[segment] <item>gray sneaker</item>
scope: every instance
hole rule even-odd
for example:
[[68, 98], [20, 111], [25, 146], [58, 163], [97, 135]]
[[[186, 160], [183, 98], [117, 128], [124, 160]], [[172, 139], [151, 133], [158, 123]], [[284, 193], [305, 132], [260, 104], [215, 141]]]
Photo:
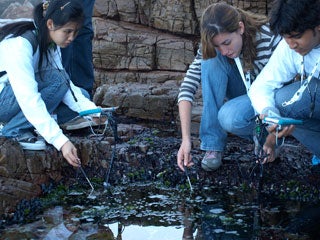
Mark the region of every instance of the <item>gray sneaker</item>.
[[30, 132], [26, 132], [18, 137], [16, 137], [16, 139], [22, 147], [22, 148], [26, 150], [30, 150], [37, 151], [46, 150], [46, 145], [45, 141], [42, 137], [38, 137], [34, 135], [34, 134]]
[[207, 151], [202, 161], [201, 162], [201, 166], [203, 170], [208, 171], [213, 171], [219, 168], [222, 164], [222, 152], [220, 151]]
[[65, 123], [60, 125], [61, 128], [67, 130], [71, 131], [72, 130], [76, 130], [90, 127], [95, 126], [97, 126], [97, 124], [93, 121], [91, 119], [78, 116]]

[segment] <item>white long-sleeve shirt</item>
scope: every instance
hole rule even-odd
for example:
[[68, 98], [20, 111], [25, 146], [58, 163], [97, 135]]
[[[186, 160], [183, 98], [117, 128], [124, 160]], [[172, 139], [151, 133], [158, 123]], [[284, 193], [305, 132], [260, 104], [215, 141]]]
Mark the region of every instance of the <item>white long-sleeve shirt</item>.
[[[55, 148], [59, 150], [68, 140], [56, 122], [47, 111], [45, 104], [38, 89], [38, 85], [35, 79], [35, 73], [39, 72], [42, 69], [38, 69], [39, 53], [39, 48], [33, 55], [33, 49], [31, 43], [26, 39], [20, 36], [13, 38], [6, 38], [0, 42], [0, 72], [4, 71], [8, 73], [0, 78], [0, 94], [6, 84], [10, 83], [18, 103], [26, 118], [45, 139], [48, 143], [54, 145]], [[95, 104], [82, 95], [81, 90], [70, 82], [70, 86], [74, 93], [78, 101], [76, 102], [73, 97], [70, 90], [64, 96], [63, 101], [69, 108], [77, 112], [94, 108], [96, 108]], [[55, 68], [63, 69], [61, 59], [60, 47], [49, 50], [48, 65], [45, 57], [42, 65], [46, 69]]]
[[[305, 76], [308, 76], [314, 67], [320, 56], [320, 47], [314, 49], [307, 54], [303, 58], [300, 54], [289, 48], [288, 44], [283, 39], [277, 47], [266, 66], [262, 70], [253, 83], [250, 89], [248, 94], [251, 100], [252, 104], [254, 108], [259, 114], [264, 113], [269, 109], [276, 109], [275, 106], [274, 94], [275, 90], [281, 88], [286, 83], [290, 81], [298, 74], [300, 74], [302, 60], [304, 63]], [[319, 62], [318, 68], [313, 76], [319, 77], [320, 64]], [[294, 93], [293, 91], [286, 101], [289, 101], [292, 97]]]

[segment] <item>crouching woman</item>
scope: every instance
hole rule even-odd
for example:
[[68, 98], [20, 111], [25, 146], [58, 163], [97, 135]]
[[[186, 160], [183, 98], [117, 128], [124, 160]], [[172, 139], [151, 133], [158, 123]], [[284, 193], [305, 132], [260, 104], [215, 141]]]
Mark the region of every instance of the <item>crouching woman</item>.
[[65, 48], [73, 41], [82, 25], [84, 17], [82, 8], [76, 0], [52, 0], [48, 2], [39, 4], [34, 8], [34, 20], [17, 22], [6, 25], [1, 29], [0, 56], [0, 122], [5, 123], [2, 132], [3, 136], [16, 139], [25, 149], [40, 150], [45, 149], [45, 142], [39, 136], [43, 137], [47, 143], [52, 144], [56, 149], [61, 151], [65, 159], [73, 166], [79, 166], [79, 161], [77, 150], [61, 129], [56, 121], [51, 116], [53, 112], [59, 111], [59, 104], [63, 103], [69, 107], [70, 111], [79, 112], [97, 107], [95, 104], [83, 95], [81, 89], [75, 86], [62, 66], [60, 48]]

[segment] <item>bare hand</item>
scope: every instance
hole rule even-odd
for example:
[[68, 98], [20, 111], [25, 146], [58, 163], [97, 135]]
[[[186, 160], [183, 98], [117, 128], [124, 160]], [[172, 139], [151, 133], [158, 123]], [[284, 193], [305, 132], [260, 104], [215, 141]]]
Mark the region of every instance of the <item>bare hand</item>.
[[62, 147], [61, 149], [63, 156], [67, 161], [69, 164], [75, 167], [79, 167], [81, 164], [80, 160], [77, 154], [77, 150], [73, 144], [72, 145], [71, 141], [67, 141]]
[[276, 155], [275, 148], [276, 150], [277, 141], [281, 138], [291, 135], [295, 127], [294, 126], [294, 125], [287, 126], [283, 128], [279, 131], [277, 130], [278, 126], [278, 125], [275, 124], [267, 128], [269, 134], [266, 139], [266, 141], [263, 147], [263, 152], [268, 156], [263, 159], [262, 163], [273, 162], [277, 156]]
[[270, 133], [275, 135], [279, 138], [286, 137], [290, 135], [291, 135], [295, 128], [295, 126], [293, 125], [286, 126], [282, 128], [283, 129], [277, 131], [278, 125], [276, 124], [273, 125], [268, 127], [267, 130]]
[[189, 167], [193, 166], [194, 164], [192, 161], [192, 157], [190, 153], [191, 149], [191, 142], [189, 141], [183, 141], [179, 149], [177, 156], [177, 163], [179, 167], [183, 172], [184, 170], [184, 166]]
[[263, 146], [263, 151], [267, 156], [262, 160], [262, 164], [264, 164], [268, 162], [272, 162], [274, 161], [276, 156], [275, 155], [275, 151], [276, 139], [274, 135], [273, 134], [269, 134], [266, 139], [266, 141], [264, 145]]

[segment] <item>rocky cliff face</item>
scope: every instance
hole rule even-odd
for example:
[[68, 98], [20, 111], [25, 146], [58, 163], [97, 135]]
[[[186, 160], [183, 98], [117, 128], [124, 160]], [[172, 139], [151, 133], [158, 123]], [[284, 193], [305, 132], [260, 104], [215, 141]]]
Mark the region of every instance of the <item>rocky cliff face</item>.
[[[202, 12], [209, 4], [220, 1], [214, 0], [192, 0], [188, 1], [182, 0], [161, 0], [157, 1], [145, 0], [96, 0], [94, 18], [95, 36], [94, 40], [93, 59], [96, 72], [96, 84], [97, 90], [94, 98], [96, 102], [110, 106], [114, 105], [121, 106], [121, 114], [132, 117], [164, 121], [178, 121], [178, 110], [176, 100], [180, 84], [189, 65], [192, 61], [198, 48], [199, 38], [199, 23]], [[247, 10], [260, 13], [267, 14], [269, 6], [269, 1], [265, 0], [255, 1], [226, 1], [229, 3]], [[199, 89], [193, 111], [193, 133], [197, 133], [201, 112], [201, 89]]]

